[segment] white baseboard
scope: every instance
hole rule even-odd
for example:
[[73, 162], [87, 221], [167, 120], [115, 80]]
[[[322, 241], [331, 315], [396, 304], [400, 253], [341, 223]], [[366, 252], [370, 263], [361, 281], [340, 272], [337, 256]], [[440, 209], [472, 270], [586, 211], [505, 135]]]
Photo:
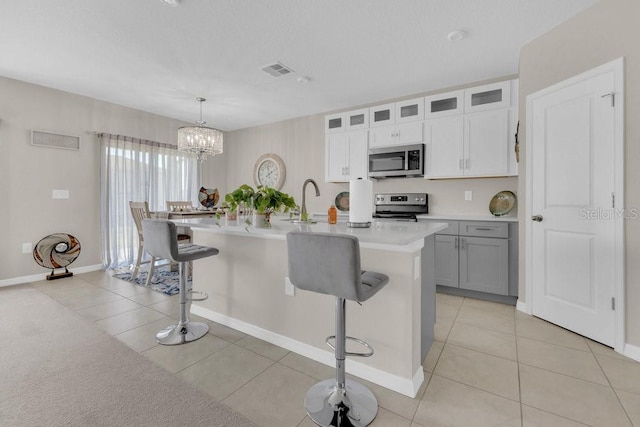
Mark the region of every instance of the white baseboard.
[[624, 347], [624, 356], [628, 357], [637, 361], [640, 362], [640, 347], [626, 343]]
[[[13, 278], [0, 280], [0, 287], [10, 286], [15, 285], [39, 281], [45, 280], [47, 275], [50, 273], [42, 273], [40, 274], [32, 275]], [[87, 266], [74, 268], [69, 270], [75, 274], [80, 274], [95, 271], [102, 270], [102, 265], [100, 264]]]
[[[192, 305], [191, 312], [194, 314], [240, 331], [309, 358], [323, 364], [335, 367], [335, 357], [333, 353], [259, 327], [255, 325], [221, 314], [199, 306]], [[345, 369], [351, 374], [410, 397], [415, 397], [424, 379], [424, 373], [421, 365], [412, 379], [403, 378], [350, 359]]]
[[532, 314], [528, 304], [518, 299], [518, 300], [516, 304], [516, 309], [521, 312], [528, 314]]

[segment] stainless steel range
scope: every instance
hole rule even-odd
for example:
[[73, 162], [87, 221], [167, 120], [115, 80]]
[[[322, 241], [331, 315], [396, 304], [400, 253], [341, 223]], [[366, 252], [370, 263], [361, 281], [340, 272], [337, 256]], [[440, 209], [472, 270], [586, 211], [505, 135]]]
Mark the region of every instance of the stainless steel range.
[[428, 214], [428, 194], [424, 193], [381, 193], [375, 195], [375, 211], [373, 218], [384, 219], [400, 220], [407, 221], [417, 221], [416, 215]]

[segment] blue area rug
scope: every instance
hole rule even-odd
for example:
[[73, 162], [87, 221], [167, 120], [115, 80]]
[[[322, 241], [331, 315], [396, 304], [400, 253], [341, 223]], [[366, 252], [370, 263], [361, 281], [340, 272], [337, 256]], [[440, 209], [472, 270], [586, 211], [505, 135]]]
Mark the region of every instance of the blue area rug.
[[[154, 273], [150, 287], [152, 290], [163, 293], [167, 295], [172, 295], [179, 294], [179, 271], [171, 272], [166, 268], [157, 268]], [[141, 271], [133, 282], [131, 279], [131, 272], [122, 272], [113, 274], [113, 277], [131, 282], [144, 287], [146, 283], [147, 271]], [[186, 285], [187, 289], [191, 289], [191, 277], [188, 277]]]

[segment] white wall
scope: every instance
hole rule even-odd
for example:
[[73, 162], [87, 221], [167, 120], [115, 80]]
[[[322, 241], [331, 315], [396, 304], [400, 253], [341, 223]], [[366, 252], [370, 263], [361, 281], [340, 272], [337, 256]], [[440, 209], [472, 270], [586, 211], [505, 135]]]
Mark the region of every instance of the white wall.
[[[640, 39], [640, 27], [637, 22], [640, 15], [640, 3], [636, 0], [602, 0], [595, 5], [522, 48], [520, 63], [520, 130], [526, 129], [526, 117], [525, 108], [527, 95], [622, 56], [625, 60], [625, 203], [627, 209], [640, 207], [640, 194], [636, 189], [640, 176], [638, 161], [640, 157], [640, 77], [640, 49], [637, 44]], [[626, 290], [627, 342], [636, 346], [640, 345], [640, 265], [640, 220], [628, 219], [625, 223], [626, 253]], [[526, 300], [525, 290], [524, 227], [520, 227], [520, 297]], [[527, 150], [526, 135], [522, 132], [520, 174], [524, 178]], [[520, 222], [524, 225], [525, 180], [521, 179], [519, 184], [520, 202]]]
[[[82, 246], [81, 254], [71, 268], [101, 264], [100, 227], [100, 155], [98, 142], [93, 130], [175, 144], [177, 128], [186, 123], [85, 97], [14, 80], [0, 77], [0, 223], [3, 229], [0, 250], [0, 281], [49, 272], [36, 264], [31, 254], [22, 254], [22, 244], [28, 242], [35, 244], [48, 234], [59, 232], [69, 233], [78, 238]], [[73, 151], [32, 146], [30, 142], [31, 129], [81, 136], [80, 151]], [[209, 173], [203, 174], [205, 186], [211, 186], [224, 168], [219, 159], [214, 159]], [[71, 191], [69, 200], [52, 200], [52, 189], [65, 189]]]

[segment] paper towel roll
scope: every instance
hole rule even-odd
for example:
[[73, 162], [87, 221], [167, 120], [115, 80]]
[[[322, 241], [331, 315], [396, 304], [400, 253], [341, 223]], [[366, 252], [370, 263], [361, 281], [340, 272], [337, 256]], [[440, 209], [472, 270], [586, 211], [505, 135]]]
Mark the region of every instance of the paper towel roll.
[[372, 181], [366, 179], [350, 180], [349, 197], [349, 223], [366, 223], [372, 221], [372, 204], [373, 200]]

